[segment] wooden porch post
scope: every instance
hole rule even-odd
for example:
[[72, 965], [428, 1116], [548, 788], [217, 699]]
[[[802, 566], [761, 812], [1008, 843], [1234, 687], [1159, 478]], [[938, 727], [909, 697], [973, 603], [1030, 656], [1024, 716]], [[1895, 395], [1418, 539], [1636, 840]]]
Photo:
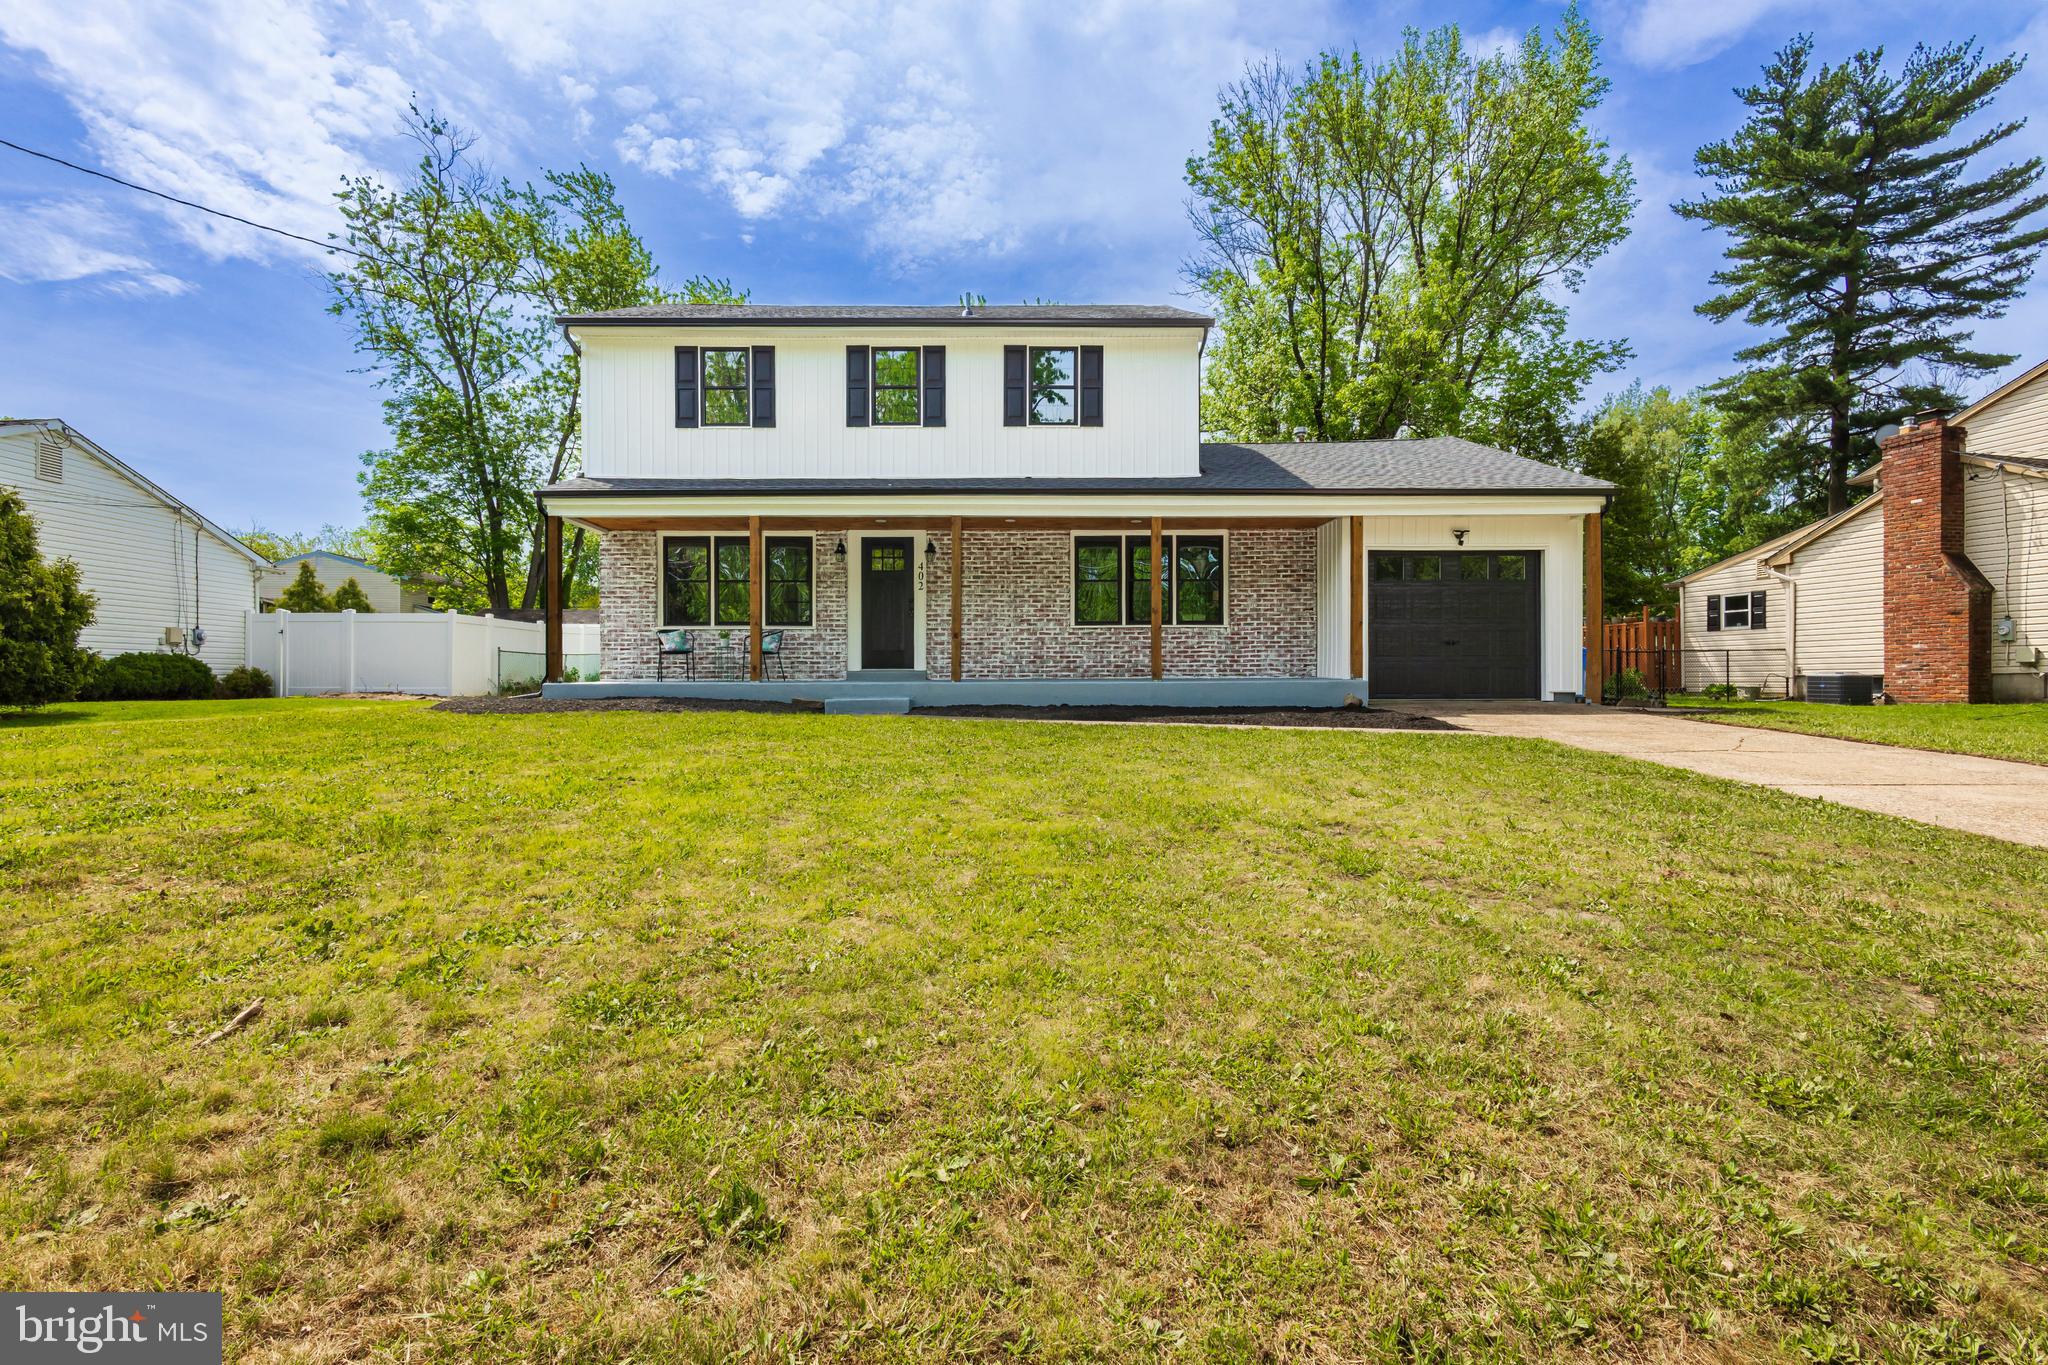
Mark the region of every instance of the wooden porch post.
[[545, 520], [544, 581], [545, 629], [545, 681], [562, 682], [564, 666], [562, 527], [560, 516], [548, 515]]
[[1601, 551], [1602, 515], [1593, 512], [1585, 518], [1585, 662], [1587, 701], [1597, 703], [1604, 697], [1605, 670], [1604, 647], [1604, 586]]
[[762, 637], [763, 632], [764, 566], [762, 519], [758, 514], [749, 517], [749, 636], [749, 676], [751, 681], [761, 681], [763, 676]]
[[1363, 516], [1354, 516], [1349, 519], [1350, 553], [1349, 558], [1350, 592], [1349, 650], [1350, 677], [1361, 678], [1365, 677], [1365, 643], [1364, 638], [1365, 554], [1363, 542]]
[[1150, 675], [1153, 680], [1163, 679], [1163, 580], [1166, 569], [1162, 562], [1163, 519], [1155, 515], [1150, 522]]
[[950, 680], [960, 682], [962, 675], [963, 561], [963, 534], [962, 517], [954, 516], [950, 524], [950, 628], [949, 632]]

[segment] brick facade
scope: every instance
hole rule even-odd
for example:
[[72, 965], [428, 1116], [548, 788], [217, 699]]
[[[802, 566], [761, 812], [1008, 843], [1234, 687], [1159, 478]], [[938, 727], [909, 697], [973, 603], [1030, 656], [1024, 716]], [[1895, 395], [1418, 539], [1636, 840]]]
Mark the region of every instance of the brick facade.
[[1885, 441], [1883, 451], [1885, 691], [1890, 698], [1910, 702], [1978, 702], [1990, 700], [1992, 587], [1964, 553], [1964, 486], [1961, 462], [1965, 432], [1930, 416]]
[[[962, 673], [964, 679], [1051, 677], [1149, 677], [1149, 626], [1083, 627], [1072, 624], [1072, 538], [1057, 530], [970, 530], [965, 532]], [[1169, 676], [1314, 676], [1316, 672], [1315, 532], [1307, 528], [1231, 532], [1226, 535], [1226, 624], [1221, 627], [1172, 626], [1164, 629], [1164, 672]], [[601, 539], [600, 580], [604, 679], [654, 678], [659, 582], [656, 532], [610, 532]], [[836, 529], [815, 532], [814, 628], [785, 634], [785, 661], [792, 679], [831, 679], [845, 676], [847, 652], [847, 563], [833, 553], [843, 534]], [[948, 676], [950, 634], [950, 538], [938, 530], [928, 536], [935, 553], [923, 557], [926, 669], [934, 679]], [[741, 626], [721, 648], [717, 629], [697, 630], [697, 678], [745, 677], [745, 629]]]

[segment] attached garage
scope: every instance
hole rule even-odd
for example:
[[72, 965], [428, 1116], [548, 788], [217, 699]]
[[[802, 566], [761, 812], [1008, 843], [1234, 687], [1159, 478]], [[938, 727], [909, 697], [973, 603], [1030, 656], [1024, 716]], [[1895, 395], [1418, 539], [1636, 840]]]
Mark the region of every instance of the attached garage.
[[1367, 585], [1369, 660], [1368, 677], [1375, 697], [1475, 699], [1496, 698], [1533, 699], [1540, 696], [1540, 555], [1536, 552], [1401, 552], [1371, 551]]

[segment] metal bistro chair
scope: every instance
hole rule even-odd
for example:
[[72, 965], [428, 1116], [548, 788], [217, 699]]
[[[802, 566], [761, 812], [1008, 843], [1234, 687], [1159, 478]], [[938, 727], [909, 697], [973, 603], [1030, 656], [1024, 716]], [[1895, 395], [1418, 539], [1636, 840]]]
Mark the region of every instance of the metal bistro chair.
[[658, 645], [657, 660], [657, 680], [664, 680], [666, 658], [671, 656], [680, 657], [685, 663], [688, 678], [694, 682], [696, 654], [693, 637], [689, 631], [684, 629], [664, 629], [655, 631]]
[[771, 660], [775, 670], [783, 679], [787, 680], [786, 666], [782, 658], [783, 631], [778, 630], [763, 633], [761, 641], [764, 674], [767, 674]]

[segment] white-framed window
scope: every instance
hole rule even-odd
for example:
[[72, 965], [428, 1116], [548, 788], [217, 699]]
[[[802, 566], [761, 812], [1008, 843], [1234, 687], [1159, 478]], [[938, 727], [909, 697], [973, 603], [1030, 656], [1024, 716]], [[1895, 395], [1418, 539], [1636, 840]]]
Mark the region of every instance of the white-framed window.
[[889, 347], [875, 346], [870, 351], [871, 421], [874, 426], [919, 426], [922, 420], [921, 353], [918, 347]]
[[[662, 627], [746, 627], [751, 611], [751, 551], [746, 536], [664, 535], [660, 551], [660, 618]], [[815, 539], [806, 535], [765, 535], [763, 544], [764, 590], [763, 624], [769, 628], [804, 628], [813, 625], [815, 585]]]
[[1073, 346], [1030, 346], [1027, 352], [1028, 387], [1028, 421], [1030, 425], [1071, 426], [1079, 423], [1078, 393], [1080, 368], [1080, 350]]
[[[1072, 619], [1075, 626], [1149, 625], [1152, 574], [1150, 533], [1128, 534], [1075, 534], [1072, 549]], [[1217, 627], [1226, 625], [1226, 541], [1222, 532], [1175, 532], [1161, 536], [1161, 557], [1168, 571], [1161, 584], [1162, 617], [1166, 625]]]
[[750, 349], [745, 347], [705, 348], [701, 351], [701, 382], [703, 425], [710, 427], [743, 427], [752, 425], [750, 377]]

